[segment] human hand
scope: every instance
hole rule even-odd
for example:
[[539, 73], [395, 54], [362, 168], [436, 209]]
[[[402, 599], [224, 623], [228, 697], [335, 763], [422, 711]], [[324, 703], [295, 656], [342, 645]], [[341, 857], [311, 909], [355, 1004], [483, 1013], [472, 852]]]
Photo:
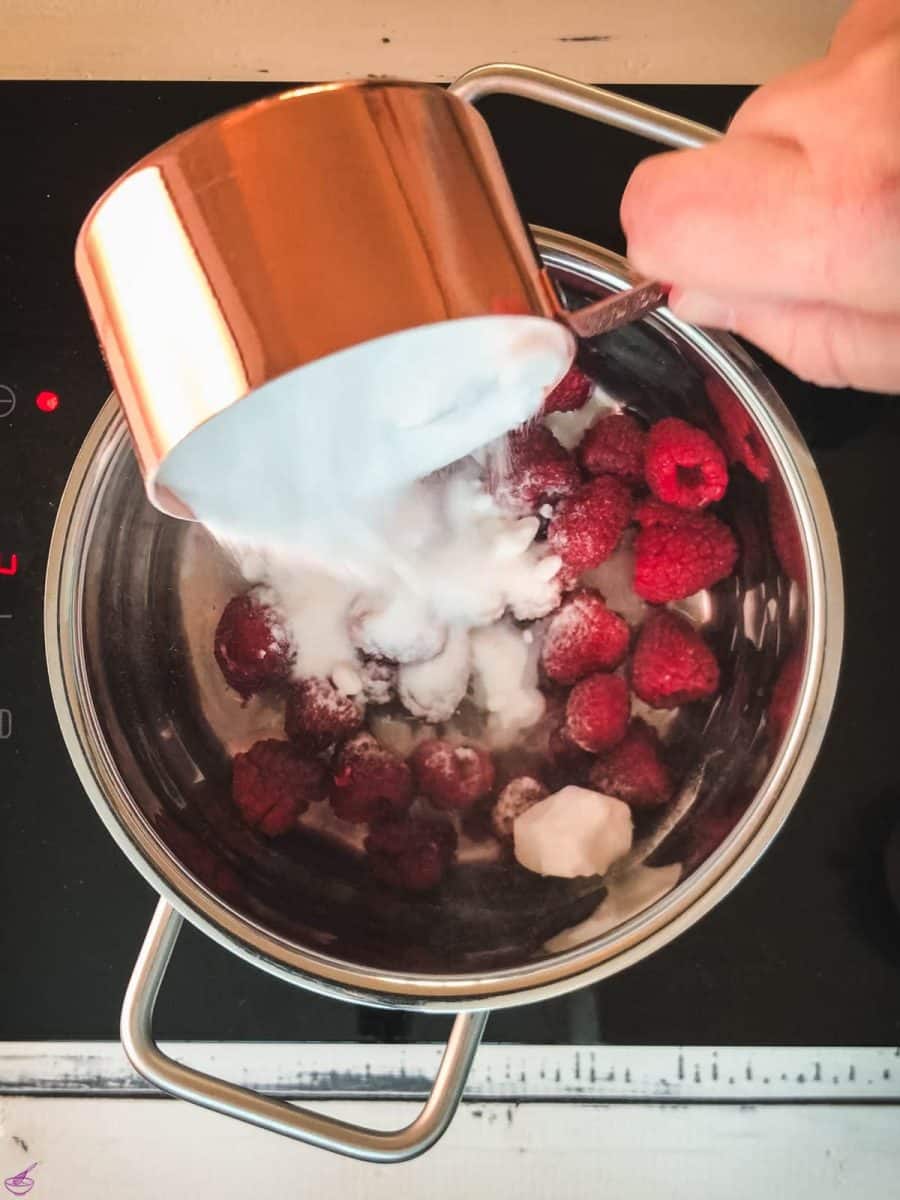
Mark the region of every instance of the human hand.
[[751, 340], [802, 377], [822, 385], [900, 392], [900, 7], [895, 0], [858, 0], [839, 26], [827, 56], [757, 90], [741, 107], [722, 141], [702, 149], [661, 154], [644, 161], [633, 174], [621, 204], [630, 261], [640, 274], [672, 283], [671, 308], [685, 320], [733, 331]]

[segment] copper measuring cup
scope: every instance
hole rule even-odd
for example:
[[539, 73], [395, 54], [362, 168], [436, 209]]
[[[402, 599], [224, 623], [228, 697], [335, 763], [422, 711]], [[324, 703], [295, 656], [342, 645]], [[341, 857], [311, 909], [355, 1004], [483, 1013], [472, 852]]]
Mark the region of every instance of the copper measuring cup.
[[526, 360], [528, 388], [539, 389], [530, 411], [570, 366], [577, 336], [590, 336], [635, 318], [664, 302], [665, 288], [647, 282], [570, 314], [564, 308], [533, 247], [488, 129], [472, 102], [501, 91], [552, 104], [675, 147], [699, 146], [719, 136], [703, 126], [611, 93], [527, 67], [500, 64], [470, 71], [449, 88], [395, 81], [340, 82], [289, 91], [223, 114], [183, 133], [144, 158], [114, 184], [93, 208], [80, 231], [76, 252], [77, 272], [126, 417], [149, 497], [160, 510], [186, 518], [194, 514], [165, 483], [165, 463], [192, 434], [244, 398], [290, 376], [293, 403], [302, 403], [310, 366], [339, 375], [367, 347], [355, 370], [372, 380], [382, 368], [384, 340], [456, 323], [438, 350], [450, 373], [489, 372], [512, 338]]

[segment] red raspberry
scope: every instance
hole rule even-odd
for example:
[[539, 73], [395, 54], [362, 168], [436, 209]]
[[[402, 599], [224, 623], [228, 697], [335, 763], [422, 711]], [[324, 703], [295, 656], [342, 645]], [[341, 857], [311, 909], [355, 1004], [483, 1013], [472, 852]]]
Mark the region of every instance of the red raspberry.
[[324, 798], [324, 771], [320, 764], [307, 758], [291, 743], [274, 739], [256, 742], [248, 752], [236, 754], [233, 761], [232, 792], [234, 803], [248, 824], [270, 837], [282, 834], [291, 828], [300, 814], [306, 811], [310, 804]]
[[532, 512], [543, 502], [572, 494], [580, 485], [580, 476], [575, 461], [548, 430], [539, 425], [529, 425], [508, 434], [506, 462], [492, 482], [492, 491], [498, 503], [516, 512]]
[[438, 739], [427, 739], [417, 747], [411, 759], [418, 789], [438, 808], [462, 810], [470, 808], [476, 801], [489, 794], [494, 784], [495, 770], [491, 756], [480, 747], [468, 745], [454, 745]]
[[728, 385], [716, 375], [707, 379], [705, 383], [706, 392], [720, 420], [725, 438], [725, 443], [731, 462], [741, 462], [760, 482], [765, 482], [770, 476], [770, 454], [750, 415]]
[[611, 476], [600, 476], [586, 483], [571, 496], [560, 502], [548, 528], [547, 542], [550, 549], [563, 560], [563, 571], [566, 581], [573, 581], [585, 571], [597, 566], [608, 558], [616, 548], [631, 518], [632, 498], [628, 488], [619, 480]]
[[777, 745], [782, 741], [794, 712], [802, 678], [804, 655], [802, 649], [795, 649], [787, 658], [775, 683], [768, 709], [768, 723], [773, 742]]
[[491, 821], [493, 829], [498, 838], [505, 841], [511, 840], [513, 835], [513, 825], [516, 818], [548, 795], [548, 790], [541, 781], [529, 776], [521, 776], [511, 780], [500, 793], [491, 813]]
[[337, 741], [350, 737], [363, 726], [364, 707], [358, 698], [344, 695], [327, 679], [313, 677], [301, 681], [291, 688], [288, 697], [285, 716], [285, 729], [289, 737], [301, 744], [316, 750], [326, 749]]
[[542, 412], [544, 416], [554, 412], [567, 412], [581, 408], [590, 397], [593, 390], [593, 380], [582, 372], [577, 366], [573, 366], [560, 382], [546, 398]]
[[647, 440], [645, 462], [645, 478], [650, 488], [658, 498], [677, 507], [689, 509], [701, 508], [724, 497], [728, 482], [728, 472], [724, 455], [717, 445], [704, 431], [677, 418], [665, 418], [651, 427]]
[[630, 640], [630, 631], [626, 622], [608, 608], [599, 592], [581, 588], [569, 596], [548, 624], [542, 647], [542, 663], [547, 675], [556, 682], [565, 684], [574, 683], [578, 678], [599, 670], [612, 670], [624, 660]]
[[372, 823], [365, 845], [373, 874], [384, 883], [408, 891], [425, 891], [434, 888], [440, 881], [456, 855], [457, 835], [448, 821], [417, 818], [397, 814], [383, 817]]
[[769, 524], [772, 541], [779, 563], [788, 577], [804, 587], [806, 582], [806, 568], [799, 528], [786, 487], [780, 477], [773, 477], [767, 487]]
[[602, 418], [588, 431], [580, 444], [578, 451], [581, 464], [592, 475], [610, 474], [631, 485], [643, 483], [646, 433], [633, 417], [625, 413], [614, 413]]
[[622, 677], [606, 674], [594, 674], [580, 681], [573, 687], [567, 702], [565, 731], [575, 744], [584, 750], [594, 753], [603, 753], [617, 744], [625, 736], [629, 715], [629, 700], [627, 687]]
[[331, 806], [342, 820], [362, 823], [394, 810], [406, 810], [412, 802], [412, 777], [409, 767], [403, 759], [382, 747], [370, 733], [359, 733], [343, 746], [336, 759], [330, 795]]
[[651, 499], [640, 505], [634, 516], [642, 527], [635, 540], [634, 591], [648, 603], [659, 604], [683, 598], [712, 585], [732, 574], [738, 555], [737, 543], [729, 527], [710, 513], [683, 511]]
[[660, 756], [660, 742], [655, 730], [636, 717], [631, 722], [624, 739], [606, 756], [597, 760], [590, 774], [591, 786], [599, 792], [619, 798], [635, 808], [650, 808], [664, 804], [671, 798], [672, 786], [668, 770]]
[[719, 668], [712, 652], [691, 624], [682, 617], [664, 610], [651, 617], [640, 630], [632, 662], [632, 684], [637, 695], [653, 708], [672, 708], [713, 695], [719, 686]]
[[288, 636], [280, 626], [277, 615], [272, 608], [260, 602], [252, 590], [230, 600], [222, 613], [214, 637], [214, 651], [216, 660], [227, 683], [246, 699], [265, 687], [279, 683], [287, 676], [293, 656]]

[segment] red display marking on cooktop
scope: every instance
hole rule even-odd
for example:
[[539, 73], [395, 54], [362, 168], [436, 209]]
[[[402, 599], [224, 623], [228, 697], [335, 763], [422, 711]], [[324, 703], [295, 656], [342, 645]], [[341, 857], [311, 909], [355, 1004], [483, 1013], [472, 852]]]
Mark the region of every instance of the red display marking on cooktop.
[[0, 554], [0, 575], [12, 576], [17, 574], [18, 567], [18, 559], [15, 553], [9, 556], [9, 560], [7, 565], [3, 565], [3, 556]]
[[35, 404], [39, 410], [46, 413], [50, 413], [56, 410], [59, 405], [59, 397], [55, 392], [43, 390], [38, 393], [35, 398]]

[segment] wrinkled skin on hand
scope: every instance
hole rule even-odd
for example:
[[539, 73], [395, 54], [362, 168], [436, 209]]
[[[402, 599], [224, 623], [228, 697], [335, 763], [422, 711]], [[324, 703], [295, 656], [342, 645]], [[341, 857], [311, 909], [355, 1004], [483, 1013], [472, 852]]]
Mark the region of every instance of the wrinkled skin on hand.
[[895, 0], [857, 0], [837, 29], [826, 57], [759, 88], [740, 108], [722, 142], [706, 148], [655, 155], [636, 168], [622, 201], [622, 216], [631, 262], [641, 274], [672, 283], [672, 310], [688, 321], [733, 331], [754, 342], [800, 376], [820, 385], [900, 392], [900, 7]]

